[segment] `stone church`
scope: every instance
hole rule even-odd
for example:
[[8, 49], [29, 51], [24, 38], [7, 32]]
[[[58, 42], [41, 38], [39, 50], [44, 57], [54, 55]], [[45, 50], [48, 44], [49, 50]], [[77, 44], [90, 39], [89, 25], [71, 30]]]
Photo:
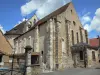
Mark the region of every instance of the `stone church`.
[[67, 68], [78, 67], [91, 67], [97, 64], [98, 64], [98, 48], [92, 47], [89, 44], [88, 38], [88, 34], [86, 30], [82, 27], [82, 25], [80, 21], [73, 5], [71, 1], [70, 3], [67, 4], [58, 9], [45, 17], [39, 20], [38, 19], [35, 14], [32, 18], [21, 23], [9, 31], [7, 31], [5, 35], [11, 44], [13, 48], [13, 51], [17, 54], [25, 53], [25, 46], [29, 45], [32, 47], [31, 56], [31, 64], [36, 64], [40, 65], [43, 69], [44, 70], [55, 70]]

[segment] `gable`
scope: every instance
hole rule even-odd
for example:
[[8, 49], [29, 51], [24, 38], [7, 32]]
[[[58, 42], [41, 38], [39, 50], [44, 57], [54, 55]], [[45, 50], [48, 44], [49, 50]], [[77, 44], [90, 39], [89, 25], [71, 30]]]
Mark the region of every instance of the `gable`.
[[4, 53], [5, 54], [11, 54], [12, 52], [12, 46], [10, 44], [1, 31], [0, 32], [0, 52]]
[[[66, 9], [66, 12], [67, 14], [66, 15], [67, 17], [66, 18], [67, 20], [70, 20], [73, 26], [74, 27], [75, 26], [74, 23], [76, 24], [76, 28], [79, 28], [79, 26], [82, 28], [84, 27], [82, 25], [78, 15], [75, 9], [74, 6], [72, 2], [69, 4], [68, 8]], [[75, 22], [73, 23], [73, 22]]]

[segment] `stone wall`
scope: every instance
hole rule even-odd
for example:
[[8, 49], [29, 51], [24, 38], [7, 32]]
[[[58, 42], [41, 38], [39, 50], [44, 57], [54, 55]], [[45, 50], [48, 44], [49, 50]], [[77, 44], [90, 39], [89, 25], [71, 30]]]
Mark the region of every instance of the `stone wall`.
[[[73, 37], [74, 35], [74, 44], [76, 44], [80, 42], [82, 42], [86, 43], [86, 37], [87, 39], [85, 32], [85, 31], [82, 26], [79, 19], [73, 6], [71, 2], [68, 8], [67, 8], [65, 12], [63, 12], [60, 14], [51, 18], [42, 24], [37, 26], [32, 30], [27, 32], [16, 39], [15, 40], [15, 46], [17, 41], [19, 45], [21, 40], [21, 44], [24, 45], [23, 47], [30, 44], [31, 41], [31, 45], [33, 48], [34, 52], [40, 52], [41, 62], [41, 67], [43, 70], [46, 65], [46, 68], [44, 69], [53, 70], [58, 69], [69, 68], [73, 67], [73, 63], [72, 54], [71, 46], [73, 45], [72, 42], [72, 35], [71, 31], [73, 30], [74, 34]], [[78, 32], [78, 36], [79, 42], [77, 42], [77, 34]], [[31, 40], [29, 43], [28, 39], [29, 41], [29, 36], [31, 36]], [[19, 52], [18, 49], [15, 51]], [[24, 49], [25, 48], [21, 49], [23, 51]], [[92, 53], [86, 52], [90, 54]], [[26, 39], [26, 43], [25, 41]]]
[[36, 46], [33, 45], [36, 43], [32, 43], [35, 41], [35, 36], [34, 38], [35, 32], [35, 30], [36, 29], [32, 30], [26, 33], [18, 38], [17, 37], [14, 41], [15, 47], [15, 53], [24, 53], [25, 51], [25, 49], [24, 49], [26, 45], [31, 45], [32, 49], [32, 51], [36, 51], [35, 48]]
[[[88, 59], [88, 67], [98, 67], [99, 61], [98, 55], [98, 51], [91, 49], [87, 49]], [[95, 60], [93, 60], [92, 53], [93, 50], [95, 53]]]

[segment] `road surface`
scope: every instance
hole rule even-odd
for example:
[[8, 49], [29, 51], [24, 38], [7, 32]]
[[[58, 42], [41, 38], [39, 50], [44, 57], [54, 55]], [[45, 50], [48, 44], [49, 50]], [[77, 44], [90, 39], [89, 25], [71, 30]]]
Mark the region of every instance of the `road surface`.
[[76, 68], [74, 69], [65, 69], [67, 70], [53, 72], [41, 74], [44, 75], [100, 75], [100, 69], [84, 69], [80, 68]]

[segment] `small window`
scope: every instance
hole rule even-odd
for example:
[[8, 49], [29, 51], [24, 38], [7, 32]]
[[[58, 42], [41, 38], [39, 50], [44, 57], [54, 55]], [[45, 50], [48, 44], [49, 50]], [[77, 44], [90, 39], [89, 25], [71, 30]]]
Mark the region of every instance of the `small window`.
[[78, 32], [76, 33], [77, 37], [77, 43], [79, 43], [79, 39]]
[[62, 41], [64, 41], [64, 38], [62, 38]]
[[0, 55], [0, 62], [2, 62], [2, 55]]
[[28, 21], [27, 24], [27, 30], [29, 30], [32, 26], [32, 22]]
[[32, 50], [34, 53], [34, 48]]
[[80, 51], [80, 60], [83, 60], [84, 56], [83, 58], [83, 51]]
[[34, 19], [34, 25], [36, 23], [36, 19]]
[[79, 27], [80, 31], [80, 41], [83, 42], [83, 40], [82, 29], [83, 28]]
[[96, 60], [95, 56], [95, 52], [93, 50], [92, 53], [92, 58], [94, 62]]
[[44, 53], [42, 50], [41, 52], [42, 56]]
[[73, 24], [76, 25], [76, 23], [77, 22], [73, 21]]
[[71, 9], [71, 15], [73, 11]]
[[74, 34], [73, 30], [71, 31], [72, 37], [72, 45], [74, 45]]
[[32, 28], [31, 27], [31, 25], [28, 25], [28, 29]]
[[28, 41], [29, 41], [29, 45], [32, 46], [32, 38], [33, 37], [29, 36]]
[[39, 56], [37, 55], [33, 55], [35, 56], [31, 56], [31, 64], [39, 64]]
[[88, 34], [86, 29], [85, 32], [86, 43], [88, 43]]
[[54, 20], [56, 24], [57, 21], [57, 18], [55, 16]]

